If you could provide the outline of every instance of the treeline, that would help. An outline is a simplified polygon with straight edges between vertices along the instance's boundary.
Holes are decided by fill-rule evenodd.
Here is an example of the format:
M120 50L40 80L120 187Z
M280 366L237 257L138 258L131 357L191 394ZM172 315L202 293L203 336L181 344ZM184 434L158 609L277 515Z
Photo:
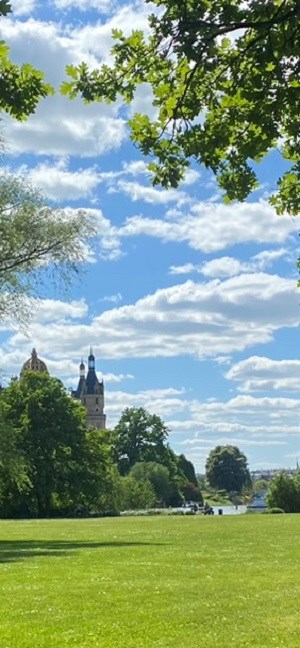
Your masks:
M0 393L0 517L29 517L118 514L120 510L158 506L179 506L185 501L191 500L203 503L193 464L182 455L177 456L167 443L168 430L159 416L150 414L142 408L129 408L124 411L118 424L113 430L99 430L87 428L85 407L69 396L61 382L45 373L27 371L20 379L12 381L10 385Z

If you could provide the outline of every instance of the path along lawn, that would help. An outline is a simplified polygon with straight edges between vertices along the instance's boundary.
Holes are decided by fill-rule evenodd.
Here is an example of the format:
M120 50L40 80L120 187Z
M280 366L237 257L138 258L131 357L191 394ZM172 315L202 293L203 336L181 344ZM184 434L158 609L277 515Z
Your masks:
M62 648L66 647L137 648L239 648L244 647L267 648L300 648L300 515L253 515L247 516L118 518L114 519L82 520L0 521L0 568L1 578L0 609L0 648Z

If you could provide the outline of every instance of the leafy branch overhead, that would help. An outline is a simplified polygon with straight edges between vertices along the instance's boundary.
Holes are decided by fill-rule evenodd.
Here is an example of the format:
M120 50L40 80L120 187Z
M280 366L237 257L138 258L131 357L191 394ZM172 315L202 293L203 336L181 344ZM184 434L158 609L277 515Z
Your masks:
M40 100L53 93L52 87L48 84L44 82L44 77L43 73L37 70L32 66L28 64L18 65L12 63L9 57L9 47L2 41L0 41L0 110L4 111L20 121L25 119L34 112ZM6 17L11 11L11 4L5 0L0 0L0 16Z
M120 94L128 104L133 101L137 87L142 84L151 84L156 117L153 121L145 114L135 114L129 122L132 139L145 155L154 157L149 167L153 174L153 183L175 188L182 178L191 160L195 160L214 172L227 200L244 200L259 185L252 163L258 163L276 146L290 167L278 181L278 191L270 198L278 213L297 214L300 203L300 171L299 148L300 118L300 5L299 0L250 0L245 3L235 0L153 0L152 4L156 5L156 13L149 16L149 35L135 30L128 38L119 30L114 30L113 66L103 65L91 71L86 64L66 69L71 81L63 83L62 92L74 98L79 93L87 102L96 101L114 102Z

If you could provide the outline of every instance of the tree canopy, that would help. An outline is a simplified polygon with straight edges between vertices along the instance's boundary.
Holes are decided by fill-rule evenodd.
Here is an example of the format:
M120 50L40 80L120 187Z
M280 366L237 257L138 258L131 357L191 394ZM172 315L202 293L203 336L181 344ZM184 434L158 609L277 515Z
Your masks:
M0 320L12 318L22 321L28 312L29 303L26 298L39 295L39 288L48 271L48 278L61 281L66 284L73 274L78 272L79 265L85 257L85 245L95 232L95 226L85 214L78 212L66 213L62 210L51 209L45 203L40 193L34 189L23 179L7 174L2 174L0 178Z
M298 472L293 476L283 471L281 471L273 477L270 483L270 487L267 496L267 503L270 508L277 507L282 509L287 513L300 513L300 473Z
M47 516L56 511L73 512L76 506L88 507L94 504L99 509L106 509L106 492L110 487L113 476L113 470L109 436L101 431L87 430L85 408L78 402L70 397L60 381L49 376L47 372L26 371L19 380L15 380L1 392L0 400L2 419L0 423L0 481L3 472L2 492L3 503L0 510L4 515L19 514ZM9 454L10 480L3 481L6 475L1 468L4 463L8 461ZM14 432L8 448L5 444L8 427Z
M127 474L135 464L141 461L158 461L165 453L165 448L164 443L167 437L168 432L167 428L159 416L150 413L143 408L126 408L122 414L118 424L114 429L115 441L115 457L121 474Z
M53 90L49 84L44 81L44 74L27 63L20 65L13 64L9 57L9 47L2 41L0 41L0 109L19 120L23 120L33 113L40 100L53 92ZM0 0L0 18L8 15L12 11L11 4L8 0Z
M242 488L250 482L250 476L247 464L247 457L235 446L228 445L224 446L218 446L211 451L206 462L206 476L211 486L221 490L241 492Z
M159 183L166 187L176 187L182 178L192 158L214 172L227 200L244 200L259 185L254 166L273 149L277 149L286 162L287 170L278 180L276 193L270 199L278 213L298 214L300 205L300 171L299 148L300 113L300 89L299 72L300 32L299 28L300 6L298 0L275 0L241 2L236 0L152 0L157 9L149 18L149 33L135 31L127 38L121 30L114 30L113 66L103 64L97 69L90 69L86 63L66 68L71 81L63 83L62 91L74 98L79 92L86 101L115 101L120 94L127 103L133 102L138 85L145 84L151 85L156 116L152 119L145 114L135 114L129 122L132 139L144 154L155 157L149 165L154 184Z

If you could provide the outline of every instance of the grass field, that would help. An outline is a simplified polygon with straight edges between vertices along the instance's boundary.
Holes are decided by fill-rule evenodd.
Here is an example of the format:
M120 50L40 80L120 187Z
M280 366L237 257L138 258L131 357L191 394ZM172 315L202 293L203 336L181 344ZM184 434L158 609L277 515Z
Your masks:
M247 648L300 648L300 515L256 516L122 518L93 520L0 521L0 563L1 581L0 608L0 648L63 648L67 647L136 648Z

